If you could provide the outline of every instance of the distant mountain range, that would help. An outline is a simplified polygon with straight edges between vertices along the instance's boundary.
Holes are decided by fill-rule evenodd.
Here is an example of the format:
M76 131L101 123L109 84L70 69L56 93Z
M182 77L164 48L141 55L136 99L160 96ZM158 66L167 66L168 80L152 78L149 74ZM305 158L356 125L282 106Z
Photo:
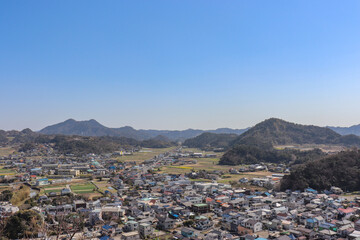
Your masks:
M85 121L77 121L73 119L69 119L63 122L46 127L38 132L49 135L55 134L87 136L108 136L132 138L138 140L147 140L156 137L160 135L172 141L184 141L199 136L204 133L227 134L243 135L235 140L234 143L241 144L245 142L256 141L270 141L273 145L293 143L298 144L309 143L320 144L322 143L327 144L331 143L338 144L343 141L349 140L349 137L344 137L342 140L340 135L355 135L360 136L360 124L349 127L326 127L308 126L297 124L293 124L279 119L271 118L260 123L251 128L242 129L220 128L213 130L201 130L197 129L177 130L137 130L129 126L117 128L110 128L103 125L93 119ZM224 140L225 136L219 136ZM211 135L207 135L206 140ZM201 142L205 139L201 137ZM192 141L192 145L197 144ZM214 141L214 135L211 140ZM252 131L246 131L250 129ZM199 145L205 145L203 143ZM284 134L286 132L289 134Z
M191 138L195 137L205 132L218 133L235 134L239 135L245 132L248 129L239 129L221 128L214 130L199 130L195 129L179 130L137 130L133 128L128 126L117 128L112 128L106 127L101 124L95 120L81 121L77 121L73 119L69 119L65 121L54 125L46 127L38 132L49 135L56 134L68 135L91 136L106 136L123 137L132 138L138 140L147 140L158 136L162 136L172 141L182 141Z
M137 130L131 127L111 128L106 127L94 120L82 121L78 121L71 119L65 121L45 128L37 132L32 132L29 128L22 131L4 131L0 130L0 144L5 145L9 144L40 143L57 143L59 151L68 153L75 150L79 153L84 153L91 150L93 146L101 145L97 152L104 152L124 146L163 147L176 145L175 141L183 141L183 145L205 149L223 148L226 152L220 160L220 164L234 165L255 163L260 162L289 162L299 164L322 156L321 151L316 151L304 153L289 149L282 151L274 149L275 145L302 145L306 144L317 145L335 145L349 147L360 147L360 137L353 134L349 135L342 135L336 132L329 127L321 127L310 125L305 125L297 124L274 118L270 118L248 129L236 129L224 128L213 130L199 130L189 129L181 131L153 130ZM83 149L61 148L63 146L75 146L79 145L79 138ZM354 126L351 131L355 131L356 127Z
M333 127L329 126L328 128L329 128L338 133L342 135L346 135L353 134L359 136L360 136L360 124L358 125L354 125L350 127Z

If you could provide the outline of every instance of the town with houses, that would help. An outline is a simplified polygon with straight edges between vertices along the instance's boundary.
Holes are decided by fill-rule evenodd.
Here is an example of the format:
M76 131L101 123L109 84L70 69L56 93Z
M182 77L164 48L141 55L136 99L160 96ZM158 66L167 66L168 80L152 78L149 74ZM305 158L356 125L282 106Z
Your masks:
M36 228L37 239L119 239L123 240L158 239L255 240L274 239L278 240L333 239L360 239L360 198L353 196L346 196L340 188L336 187L320 192L310 188L299 191L278 191L275 186L289 170L285 165L254 164L237 168L229 168L227 174L238 176L236 182L226 183L219 181L224 173L219 170L205 171L191 171L187 173L168 173L160 171L165 166L175 166L180 170L190 164L195 164L198 160L216 157L216 153L192 152L182 147L176 147L143 161L121 161L123 156L149 151L152 149L130 149L102 155L89 154L82 157L55 154L49 147L42 150L46 157L38 157L39 152L11 154L0 157L1 169L1 189L0 216L2 221L21 211L33 211L43 220L43 225ZM259 172L266 173L261 177L250 177L242 174ZM12 195L11 201L5 194ZM1 234L6 230L3 226Z
M360 0L286 0L281 1L259 0L177 0L0 0L0 222L0 240L253 240L360 240L360 62Z

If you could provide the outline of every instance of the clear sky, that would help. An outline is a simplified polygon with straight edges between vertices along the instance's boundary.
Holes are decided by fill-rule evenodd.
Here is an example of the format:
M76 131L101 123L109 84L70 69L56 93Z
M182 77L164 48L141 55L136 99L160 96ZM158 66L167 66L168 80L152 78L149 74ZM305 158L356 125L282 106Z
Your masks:
M277 117L290 121L305 124L347 126L360 123L360 1L304 0L246 0L161 0L129 0L125 1L115 0L43 0L0 0L0 129L22 129L28 127L34 130L71 118L78 120L95 119L106 126L119 127L126 125L146 129L184 129L188 128L211 129L221 127L244 128L270 117Z

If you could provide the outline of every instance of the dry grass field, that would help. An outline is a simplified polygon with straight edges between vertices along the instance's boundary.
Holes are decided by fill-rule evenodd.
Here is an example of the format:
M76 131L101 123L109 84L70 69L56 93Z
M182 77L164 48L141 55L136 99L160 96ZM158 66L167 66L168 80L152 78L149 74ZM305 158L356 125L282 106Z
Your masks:
M30 188L28 186L22 185L21 189L19 189L13 192L13 195L10 201L13 205L18 206L22 205L28 198L29 200L30 194Z

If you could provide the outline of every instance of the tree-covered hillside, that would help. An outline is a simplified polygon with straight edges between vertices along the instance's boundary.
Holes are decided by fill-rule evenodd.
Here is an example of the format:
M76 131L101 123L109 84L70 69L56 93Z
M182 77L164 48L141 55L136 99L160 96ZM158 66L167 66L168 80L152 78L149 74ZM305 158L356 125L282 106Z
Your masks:
M329 144L353 146L360 146L360 138L356 136L352 135L352 137L342 136L339 134L328 128L309 125L304 125L287 122L281 119L271 118L256 125L238 137L233 143L233 145L244 144L249 145L255 143L264 143L274 145L304 144Z
M218 148L227 148L229 145L238 135L234 134L222 134L208 133L204 133L194 138L188 139L183 143L183 145L188 147L205 149Z
M349 135L343 136L328 128L323 127L311 126L296 124L284 121L279 119L271 118L260 123L239 136L230 144L231 146L221 159L220 164L236 165L263 162L290 163L301 163L307 160L313 160L323 155L320 150L305 152L302 153L294 150L278 150L274 149L274 146L279 145L301 145L305 144L318 145L336 145L349 147L356 146L356 147L360 146L360 137L353 135Z
M346 151L317 160L308 162L293 168L289 176L285 176L281 183L281 189L284 190L288 189L297 190L302 190L307 187L311 187L318 190L328 189L332 186L339 187L346 191L360 191L360 151L356 150L351 151Z
M109 137L111 136L94 137L70 135L47 135L31 131L29 128L21 131L0 131L0 144L4 145L18 146L18 150L21 152L26 152L31 151L43 144L50 144L57 153L81 155L91 153L100 154L105 153L109 153L123 149L127 149L137 147L166 148L176 144L160 136L149 140L139 141L131 138L121 137Z
M254 164L263 162L276 163L283 163L287 164L290 163L294 164L298 164L306 162L310 160L317 159L325 155L320 149L316 149L309 151L303 151L290 149L282 150L277 150L272 148L256 146L252 145L237 145L229 150L224 154L220 160L219 165L233 165L250 164Z

